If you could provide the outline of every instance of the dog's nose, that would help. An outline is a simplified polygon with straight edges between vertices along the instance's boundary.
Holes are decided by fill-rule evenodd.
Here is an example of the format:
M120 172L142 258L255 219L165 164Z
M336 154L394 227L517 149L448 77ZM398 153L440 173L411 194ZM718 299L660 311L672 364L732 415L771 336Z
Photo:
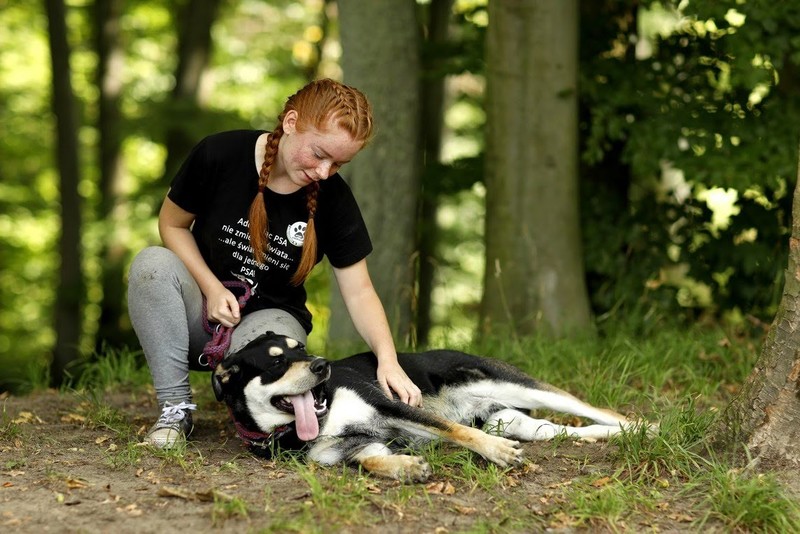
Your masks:
M310 365L311 372L317 375L321 375L327 372L329 366L329 362L322 358L316 358Z

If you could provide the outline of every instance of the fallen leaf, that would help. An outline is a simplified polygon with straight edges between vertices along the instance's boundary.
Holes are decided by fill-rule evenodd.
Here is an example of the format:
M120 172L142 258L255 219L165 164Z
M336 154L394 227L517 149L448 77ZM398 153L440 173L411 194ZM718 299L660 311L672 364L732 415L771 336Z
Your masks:
M454 507L456 511L463 515L471 515L477 512L477 509L473 507L456 505Z
M13 419L11 423L18 424L30 424L35 423L42 424L45 422L32 412L23 411L18 414L17 418Z
M175 488L167 486L162 486L157 490L157 495L163 497L169 497L180 498L186 500L191 500L194 498L187 493Z
M95 441L96 444L101 444L110 439L110 436L99 436Z
M594 487L599 488L607 485L612 481L611 477L602 477L602 478L595 480L591 485Z
M68 489L80 489L88 487L88 483L85 482L78 479L68 478L66 482Z
M82 423L86 420L85 416L78 414L70 413L61 417L61 422L66 423Z
M3 482L3 487L7 488L15 486L14 485L14 484L10 482L5 482L4 484Z
M449 482L433 482L426 485L426 489L428 493L435 494L453 495L456 491L455 487Z

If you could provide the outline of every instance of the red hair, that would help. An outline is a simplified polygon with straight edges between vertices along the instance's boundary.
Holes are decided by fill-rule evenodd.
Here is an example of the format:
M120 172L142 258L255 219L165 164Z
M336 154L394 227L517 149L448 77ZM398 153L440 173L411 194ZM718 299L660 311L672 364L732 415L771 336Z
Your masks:
M356 89L330 79L321 79L310 83L288 98L274 130L268 134L265 157L259 173L258 192L249 209L249 224L250 242L256 262L265 263L268 250L268 220L263 193L269 181L270 174L278 152L279 142L284 133L283 121L287 113L293 110L297 112L297 131L304 131L310 128L325 131L332 127L346 131L354 141L367 143L371 137L373 128L371 107L365 95ZM302 284L316 263L317 253L317 242L314 222L317 206L319 183L314 182L305 187L308 218L301 258L297 269L290 281L295 287Z

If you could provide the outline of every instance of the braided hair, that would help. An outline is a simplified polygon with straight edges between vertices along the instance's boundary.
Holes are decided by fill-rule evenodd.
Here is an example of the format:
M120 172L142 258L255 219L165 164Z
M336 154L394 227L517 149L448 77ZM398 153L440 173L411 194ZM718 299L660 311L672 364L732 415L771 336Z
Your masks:
M273 131L268 134L264 159L259 174L258 191L249 209L249 226L250 242L256 262L265 263L268 250L268 220L264 195L277 154L280 140L284 133L283 120L288 112L294 110L297 114L297 129L302 131L311 128L324 131L331 126L342 129L348 133L354 141L368 142L372 134L372 114L371 107L365 95L356 89L330 79L321 79L309 83L288 99ZM317 208L317 198L320 186L318 182L313 182L305 187L308 218L301 258L297 269L289 282L296 287L303 283L316 263L317 253L317 239L314 222Z

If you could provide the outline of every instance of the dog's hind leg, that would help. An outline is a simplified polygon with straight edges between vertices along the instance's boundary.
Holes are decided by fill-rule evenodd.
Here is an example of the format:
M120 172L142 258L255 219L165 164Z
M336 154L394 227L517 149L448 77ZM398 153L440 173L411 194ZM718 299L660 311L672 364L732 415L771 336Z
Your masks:
M491 415L487 420L485 426L487 432L522 441L530 441L549 440L561 434L579 438L606 439L623 431L622 425L607 425L599 424L580 427L561 425L542 419L535 419L515 409L503 409Z

